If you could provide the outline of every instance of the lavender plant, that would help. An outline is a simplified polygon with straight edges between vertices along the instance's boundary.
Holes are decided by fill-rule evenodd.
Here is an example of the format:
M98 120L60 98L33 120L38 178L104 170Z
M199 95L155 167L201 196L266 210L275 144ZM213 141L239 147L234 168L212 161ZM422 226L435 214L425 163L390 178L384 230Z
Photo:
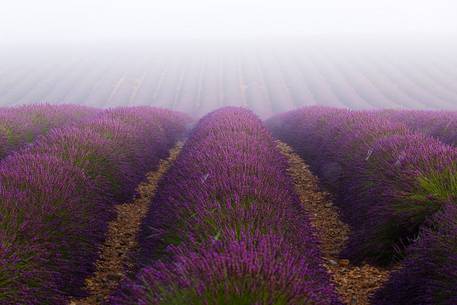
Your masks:
M431 136L437 138L443 142L452 145L457 145L457 112L453 111L431 111L409 110L387 110L379 112L380 114L392 121L400 122L406 125L410 128L414 130Z
M60 127L67 125L76 124L94 117L99 111L98 109L76 105L59 105L40 104L36 105L28 105L10 108L0 108L0 158L4 157L10 153L31 142L38 136L46 133L53 128Z
M407 249L408 256L402 264L402 268L394 272L390 277L388 283L375 294L373 298L373 304L378 305L401 305L405 304L418 305L450 305L457 303L457 207L454 203L449 203L444 206L441 211L435 215L427 222L427 226L423 227L420 235L416 242Z

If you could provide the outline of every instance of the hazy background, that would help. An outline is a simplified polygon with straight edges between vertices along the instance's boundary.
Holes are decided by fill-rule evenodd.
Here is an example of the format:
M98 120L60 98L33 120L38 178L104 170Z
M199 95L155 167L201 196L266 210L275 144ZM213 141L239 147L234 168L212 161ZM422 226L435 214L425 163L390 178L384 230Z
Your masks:
M68 0L14 1L2 0L0 4L0 106L39 102L62 103L77 103L107 107L121 105L154 105L182 110L198 115L223 105L243 105L251 108L263 116L304 105L318 104L359 109L384 107L401 108L457 109L457 2L450 0L400 0L364 1L358 0L282 1L238 0L225 1L207 0L157 0L153 1L133 0Z

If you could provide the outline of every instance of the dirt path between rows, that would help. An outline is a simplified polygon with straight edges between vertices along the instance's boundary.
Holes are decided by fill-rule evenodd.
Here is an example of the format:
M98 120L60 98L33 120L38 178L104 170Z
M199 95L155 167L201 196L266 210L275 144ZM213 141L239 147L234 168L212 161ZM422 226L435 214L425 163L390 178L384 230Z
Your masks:
M318 182L317 178L313 175L303 160L287 145L277 140L277 146L281 153L288 158L289 167L288 171L294 182L296 191L305 209L308 213L312 224L316 229L318 237L321 243L321 249L326 263L324 265L330 274L342 301L346 304L355 305L369 305L369 296L387 280L389 274L388 270L383 269L368 265L358 266L352 266L348 260L338 259L338 255L344 246L349 234L350 230L348 226L340 220L338 209L331 201L329 195L319 190Z
M137 196L132 202L118 205L116 208L117 216L109 225L106 239L100 251L100 256L96 264L96 270L92 276L86 279L86 290L90 295L85 298L71 301L69 305L95 305L102 304L107 298L118 286L121 280L123 280L133 264L129 259L131 252L138 246L136 238L143 219L148 211L149 205L157 190L158 183L163 174L167 172L177 157L184 143L180 142L171 150L168 158L160 161L158 169L147 174L147 180L137 187Z

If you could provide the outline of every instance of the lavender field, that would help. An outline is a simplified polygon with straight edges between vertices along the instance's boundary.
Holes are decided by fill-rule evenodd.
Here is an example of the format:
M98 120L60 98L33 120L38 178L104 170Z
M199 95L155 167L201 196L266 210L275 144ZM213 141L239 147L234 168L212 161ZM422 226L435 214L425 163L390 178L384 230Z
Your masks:
M153 0L3 0L0 7L0 305L457 305L457 1L453 0Z
M240 107L224 107L198 118L180 112L146 106L101 109L84 106L39 104L30 106L6 107L0 109L1 161L0 166L0 304L244 304L456 304L456 287L457 228L455 202L457 195L456 113L449 111L393 110L354 110L317 106L305 107L275 115L263 121L253 111Z

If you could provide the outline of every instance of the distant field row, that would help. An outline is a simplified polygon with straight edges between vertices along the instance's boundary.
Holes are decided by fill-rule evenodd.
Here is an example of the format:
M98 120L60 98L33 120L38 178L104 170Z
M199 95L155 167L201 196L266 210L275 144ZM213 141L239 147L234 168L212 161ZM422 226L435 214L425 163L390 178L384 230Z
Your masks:
M327 48L321 49L283 48L277 47L231 51L193 50L167 52L161 51L141 52L137 50L126 52L108 50L102 54L83 53L79 52L65 55L42 54L13 61L0 56L0 101L3 106L38 102L61 103L73 103L103 107L107 106L146 105L165 107L197 115L201 115L224 105L247 106L263 118L301 106L312 105L347 107L354 109L390 108L457 109L457 60L451 55L430 52L422 54L395 53L385 49L378 52L358 52Z

